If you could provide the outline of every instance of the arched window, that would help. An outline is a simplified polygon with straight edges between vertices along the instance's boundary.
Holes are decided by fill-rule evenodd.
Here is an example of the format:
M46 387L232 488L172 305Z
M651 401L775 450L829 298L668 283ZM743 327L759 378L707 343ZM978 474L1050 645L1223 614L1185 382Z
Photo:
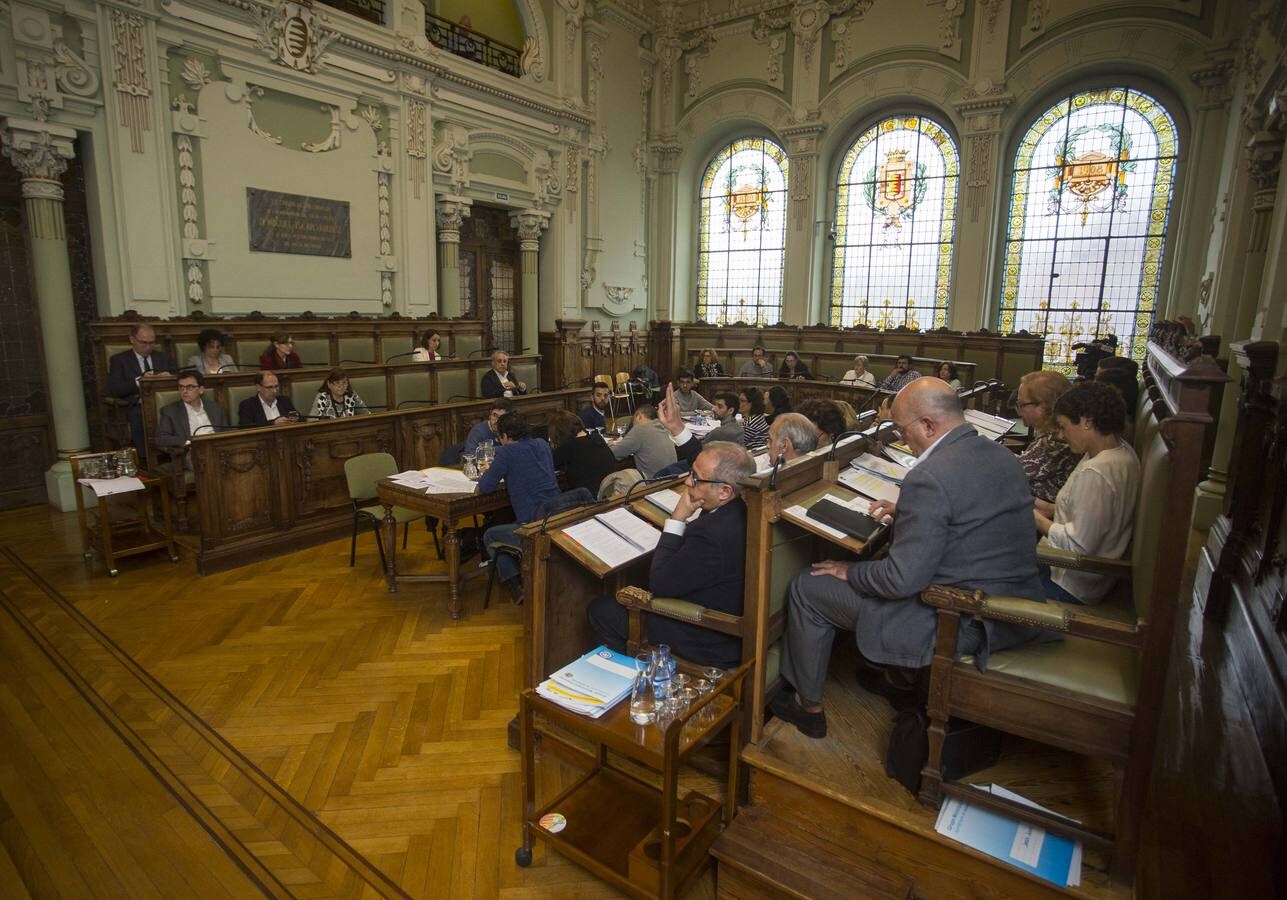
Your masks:
M697 296L697 318L720 325L741 322L762 326L777 323L781 317L785 244L788 163L785 151L772 141L761 138L745 138L734 141L719 152L707 168L701 182L699 231L700 239Z
M839 169L831 287L831 325L846 327L862 325L884 329L902 326L924 329L946 325L952 271L960 157L948 131L932 120L911 114L885 118L859 136L846 153Z
M1142 361L1156 303L1178 152L1175 124L1166 110L1152 97L1127 87L1073 93L1043 112L1026 132L1015 153L999 319L1002 333L1024 330L1046 334L1045 365L1072 371L1075 343L1115 335L1119 353Z

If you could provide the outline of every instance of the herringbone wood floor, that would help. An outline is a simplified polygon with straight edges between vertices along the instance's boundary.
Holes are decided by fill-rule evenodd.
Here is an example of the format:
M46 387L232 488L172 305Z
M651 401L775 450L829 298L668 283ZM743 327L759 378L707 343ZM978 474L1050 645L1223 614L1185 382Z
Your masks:
M596 897L616 894L587 872L538 846L531 869L516 868L512 854L519 841L519 757L506 746L506 725L514 714L523 653L521 611L502 600L481 611L481 579L467 594L465 618L454 624L445 616L445 591L437 586L386 593L369 534L362 539L356 569L347 567L347 540L217 575L198 578L190 556L173 565L161 554L123 560L119 579L108 579L100 562L83 562L73 517L35 508L0 514L0 839L0 896L235 896ZM413 528L407 569L438 565L426 532ZM552 760L542 761L539 795L557 789L574 773ZM709 897L714 883L709 874L690 894Z

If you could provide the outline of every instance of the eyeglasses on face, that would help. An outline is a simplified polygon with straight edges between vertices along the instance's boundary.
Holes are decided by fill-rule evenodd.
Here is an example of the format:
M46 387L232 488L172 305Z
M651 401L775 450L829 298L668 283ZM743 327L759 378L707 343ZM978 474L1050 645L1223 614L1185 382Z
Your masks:
M193 391L198 389L201 385L194 383L189 384L179 384L177 388L181 391Z
M1041 401L1023 401L1021 400L1016 403L1017 408L1021 409L1028 406L1039 406Z
M701 478L696 476L694 472L690 470L686 479L686 483L694 487L699 484L706 484L729 485L728 481Z

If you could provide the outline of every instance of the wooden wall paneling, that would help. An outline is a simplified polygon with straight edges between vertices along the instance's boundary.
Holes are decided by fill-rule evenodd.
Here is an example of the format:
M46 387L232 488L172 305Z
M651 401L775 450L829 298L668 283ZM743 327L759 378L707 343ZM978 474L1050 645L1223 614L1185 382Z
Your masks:
M3 419L3 427L0 431L0 470L6 475L0 485L0 510L43 503L47 499L44 475L54 457L50 417L46 414L22 416L8 416Z

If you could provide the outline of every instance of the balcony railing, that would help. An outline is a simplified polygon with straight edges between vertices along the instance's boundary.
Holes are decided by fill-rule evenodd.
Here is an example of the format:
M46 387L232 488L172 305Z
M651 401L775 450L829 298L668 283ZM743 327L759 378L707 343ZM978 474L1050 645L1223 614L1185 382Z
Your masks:
M384 0L320 0L323 4L379 25L384 25L384 16L385 4Z
M477 62L515 77L520 77L520 50L445 19L426 13L426 36L431 43L455 55Z

